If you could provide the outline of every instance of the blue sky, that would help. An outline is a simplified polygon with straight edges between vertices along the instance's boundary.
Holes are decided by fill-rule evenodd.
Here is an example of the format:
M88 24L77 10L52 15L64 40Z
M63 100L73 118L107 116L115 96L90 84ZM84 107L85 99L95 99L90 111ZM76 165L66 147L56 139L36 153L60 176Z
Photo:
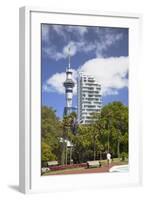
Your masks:
M71 61L71 67L73 70L73 78L76 83L77 71L82 71L86 74L94 75L97 81L101 84L102 88L102 97L103 105L113 101L120 101L127 105L128 105L128 36L128 29L126 28L93 27L89 26L54 25L48 24L42 24L41 29L41 65L42 87L42 105L45 105L49 107L53 107L56 111L57 116L62 117L65 104L65 97L63 83L65 79L65 71L68 64L68 50L70 47ZM74 89L73 106L77 106L77 102L76 87Z

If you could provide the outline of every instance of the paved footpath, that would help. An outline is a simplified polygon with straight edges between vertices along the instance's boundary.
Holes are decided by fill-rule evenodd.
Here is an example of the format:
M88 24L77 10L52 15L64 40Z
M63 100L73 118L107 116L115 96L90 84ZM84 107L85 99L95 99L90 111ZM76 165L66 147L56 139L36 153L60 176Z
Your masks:
M88 168L90 169L85 168L74 170L68 170L63 172L62 174L60 172L58 175L72 174L81 174L85 173L83 174L88 173L102 173L107 172L110 170L108 169L115 165L119 165L117 164L110 164L109 168L108 165L103 166L99 168ZM49 174L52 175L56 175L54 174Z

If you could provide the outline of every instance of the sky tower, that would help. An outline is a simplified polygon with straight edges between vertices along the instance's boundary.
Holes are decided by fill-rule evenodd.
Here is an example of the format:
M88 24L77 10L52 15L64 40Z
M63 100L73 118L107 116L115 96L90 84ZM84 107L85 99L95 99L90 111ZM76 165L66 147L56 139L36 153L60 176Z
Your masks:
M72 106L73 90L73 89L75 85L75 84L72 78L72 74L73 72L70 66L70 49L69 47L68 58L68 66L66 70L66 79L64 83L63 84L65 88L66 104L65 108L64 109L64 115L68 115L75 110L74 109Z

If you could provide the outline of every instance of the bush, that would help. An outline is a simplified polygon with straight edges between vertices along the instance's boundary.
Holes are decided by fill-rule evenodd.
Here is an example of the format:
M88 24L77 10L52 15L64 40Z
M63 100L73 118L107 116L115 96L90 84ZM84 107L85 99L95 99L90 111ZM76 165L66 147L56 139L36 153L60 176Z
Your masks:
M128 154L126 152L122 152L120 156L122 160L123 161L127 160L125 159L128 158Z
M56 156L54 155L52 151L51 146L50 147L47 143L43 142L41 144L41 159L42 163L44 163L48 161L49 159L49 161L56 160Z

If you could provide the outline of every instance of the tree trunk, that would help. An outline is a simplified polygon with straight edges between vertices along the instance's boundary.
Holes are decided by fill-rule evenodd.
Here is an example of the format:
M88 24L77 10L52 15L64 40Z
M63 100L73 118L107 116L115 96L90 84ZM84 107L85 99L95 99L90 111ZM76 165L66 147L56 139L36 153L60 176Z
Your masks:
M73 164L71 163L72 157L72 147L70 147L70 164Z
M119 159L120 157L120 143L118 138L117 149L117 155Z
M62 147L62 151L61 160L61 164L64 165L65 161L65 143L63 139Z
M100 160L102 160L102 154L100 150Z
M68 155L67 143L66 144L66 160L65 164L67 165L67 155L68 157L67 153Z
M96 143L95 142L96 142L94 137L94 160L96 159Z

